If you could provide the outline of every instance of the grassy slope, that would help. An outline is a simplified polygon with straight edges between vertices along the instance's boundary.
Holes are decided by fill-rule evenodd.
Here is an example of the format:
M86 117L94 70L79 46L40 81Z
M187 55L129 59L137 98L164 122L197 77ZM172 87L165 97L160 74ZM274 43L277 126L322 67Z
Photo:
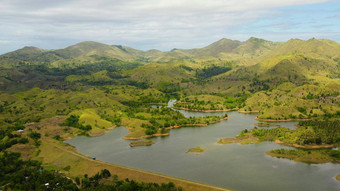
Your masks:
M182 98L176 102L175 107L184 109L206 111L227 111L232 109L236 109L239 107L240 99L236 99L232 97L224 97L213 95L207 95L203 94L201 95L190 95Z
M162 84L169 83L174 84L178 84L182 82L183 80L187 80L194 77L194 73L195 72L186 70L181 67L182 64L160 64L152 63L154 64L150 64L137 68L133 69L124 73L126 75L132 80L140 82L145 82L151 86L151 87L155 87L162 88Z
M260 112L258 117L264 119L276 119L307 118L314 115L321 116L327 113L333 114L340 110L339 106L340 102L338 96L340 88L340 84L334 86L333 84L328 84L332 87L326 86L305 85L296 87L293 84L287 83L278 87L278 89L270 91L264 91L256 93L251 97L247 99L245 107L240 110L243 111L260 111ZM298 107L299 108L304 108L305 111L299 111ZM307 98L309 94L311 97Z
M6 112L0 116L0 120L4 125L6 120L13 120L20 119L20 121L34 121L40 118L47 118L59 115L69 115L73 113L81 115L81 122L94 126L103 127L111 126L111 124L98 116L99 112L104 112L108 115L112 116L119 113L121 109L128 108L119 102L138 99L140 96L147 95L162 95L159 91L152 89L143 90L128 86L104 86L101 88L92 88L75 91L68 91L49 89L51 90L43 90L38 88L34 88L28 91L12 94L0 94L1 99L0 104L2 105L7 102L10 106L6 106Z

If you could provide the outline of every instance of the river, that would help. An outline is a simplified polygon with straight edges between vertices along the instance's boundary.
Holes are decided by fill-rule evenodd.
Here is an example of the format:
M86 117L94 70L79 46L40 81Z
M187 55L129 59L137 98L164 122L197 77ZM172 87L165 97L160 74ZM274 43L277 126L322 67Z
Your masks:
M233 189L237 191L285 191L289 190L294 191L336 191L340 190L340 183L336 181L334 177L340 173L340 164L329 163L323 164L308 164L294 161L287 159L279 159L266 155L265 152L274 149L283 148L287 147L270 142L265 142L258 144L245 145L235 144L220 145L216 143L221 137L233 137L240 133L243 129L248 129L253 128L255 123L259 123L254 119L257 115L247 114L242 114L234 111L227 114L231 117L221 122L204 127L185 127L171 130L170 136L153 138L156 144L148 147L129 147L129 141L121 138L129 132L123 127L119 127L99 137L91 137L79 136L65 142L75 146L79 152L103 161L159 173L222 187ZM222 115L226 112L216 113L191 112L180 110L186 116ZM192 153L186 153L187 150L199 146L207 150L203 153L198 154ZM295 128L295 122L280 122L279 125L291 128Z

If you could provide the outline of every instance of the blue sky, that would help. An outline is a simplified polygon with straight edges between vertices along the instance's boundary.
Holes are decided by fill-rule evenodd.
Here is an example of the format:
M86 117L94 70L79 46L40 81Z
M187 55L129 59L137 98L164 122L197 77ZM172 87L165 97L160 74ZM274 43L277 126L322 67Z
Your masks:
M313 38L325 38L340 42L340 0L228 0L130 0L126 1L116 0L98 0L94 1L68 0L49 1L43 0L0 0L0 54L15 50L27 46L34 46L46 49L52 49L63 48L82 41L95 41L110 44L120 44L143 50L158 49L165 51L175 48L196 48L205 46L222 38L244 41L253 36L273 41L286 41L292 38L306 39Z

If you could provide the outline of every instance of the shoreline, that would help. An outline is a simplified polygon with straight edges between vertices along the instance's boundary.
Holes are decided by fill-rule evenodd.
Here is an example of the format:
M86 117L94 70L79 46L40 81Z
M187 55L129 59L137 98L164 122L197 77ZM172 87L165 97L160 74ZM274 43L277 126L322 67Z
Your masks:
M126 136L122 137L123 139L128 140L139 140L148 138L157 137L163 136L167 136L171 135L168 133L163 133L165 134L157 133L159 134L147 135L146 135L138 137L128 137Z
M312 163L316 164L320 164L332 162L335 163L339 163L340 161L335 159L329 158L315 158L308 156L306 157L305 155L301 156L299 156L288 154L281 154L273 153L270 151L265 152L265 154L272 157L288 159L292 160L296 162ZM340 179L340 176L339 177Z
M52 149L58 151L55 153L70 155L73 160L82 166L87 166L87 168L91 173L87 174L95 173L101 169L107 169L111 171L111 173L116 174L122 179L127 178L138 181L147 182L166 183L171 181L175 183L176 186L181 186L184 190L193 191L208 191L212 190L217 191L233 191L233 190L225 188L207 184L181 178L166 175L149 171L135 168L121 165L107 162L99 160L95 160L91 157L78 152L76 148L68 144L65 146L55 144L52 140L45 143L45 147L52 147ZM80 171L76 170L76 172L70 172L68 171L62 172L67 174L72 178L83 175L84 171ZM45 152L45 149L51 150L48 148L46 148L41 152ZM71 171L75 168L71 167Z
M263 119L256 117L255 116L255 120L259 121L272 122L283 122L298 121L308 121L313 119Z
M55 167L60 165L60 162L67 158L71 160L63 165L71 165L71 170L69 171L59 170L68 177L74 178L86 174L92 175L103 169L108 169L112 173L118 175L120 179L128 178L134 180L144 182L150 182L163 183L174 182L176 186L179 186L188 191L233 191L233 190L216 186L193 181L166 175L145 170L125 166L121 165L98 160L93 160L93 157L80 153L75 146L63 142L79 136L74 130L71 134L65 133L62 136L64 140L60 141L55 140L50 137L42 136L42 143L39 148L39 156L31 156L31 159L39 160L45 165L49 166L51 165ZM59 128L64 126L59 126L60 122L63 118L58 116L43 120L51 124L51 121L57 120L54 127ZM116 128L116 126L111 126L100 133L106 134L105 133ZM93 134L88 137L95 137ZM37 125L37 123L33 123L32 125ZM36 126L31 128L38 128ZM96 136L100 136L97 133Z
M219 138L218 144L229 144L233 143L246 144L257 144L265 141L260 141L259 138L255 137L252 135L245 135L244 137L240 137L224 138ZM302 145L286 143L277 139L273 141L270 142L273 142L277 144L291 147L295 148L312 150L323 149L330 149L335 147L334 144L315 145Z
M90 131L88 135L91 137L96 137L101 136L105 134L111 130L115 129L117 126L113 126L106 128L101 131L97 133L91 133Z
M333 144L317 145L304 145L292 144L286 143L277 139L278 140L274 140L275 143L278 144L291 147L305 149L311 149L309 150L318 149L329 149L334 148L334 145Z
M240 108L225 109L221 110L206 110L192 109L188 108L180 107L173 106L174 109L178 109L187 111L198 112L202 112L206 113L213 112L225 112L232 111L236 111Z
M257 111L238 111L239 113L250 114L255 114L261 112L259 111L255 110Z
M225 117L218 120L217 121L209 122L209 124L201 123L197 124L193 124L177 125L164 128L166 129L175 129L183 127L204 127L221 121L226 120L230 118L230 116L226 117ZM162 136L169 136L170 134L171 133L166 133L162 134L158 133L157 134L149 135L145 135L138 137L130 137L124 136L123 139L128 140L139 140L147 138L157 137ZM124 127L130 130L133 129L130 127Z

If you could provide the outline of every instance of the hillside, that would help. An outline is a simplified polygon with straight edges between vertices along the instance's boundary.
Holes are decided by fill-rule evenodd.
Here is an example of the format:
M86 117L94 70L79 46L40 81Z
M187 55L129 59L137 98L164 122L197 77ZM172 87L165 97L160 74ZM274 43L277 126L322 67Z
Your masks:
M256 110L266 111L261 107L253 106L262 104L254 102L258 92L270 92L288 84L295 88L302 87L306 85L314 85L321 88L331 86L338 90L340 73L340 46L338 42L322 39L312 39L305 41L296 39L292 39L286 42L272 42L252 37L244 42L226 39L224 38L205 47L192 49L176 49L166 52L156 50L142 51L119 45L110 45L94 42L82 42L62 49L52 50L44 50L33 47L27 47L0 56L0 89L5 92L15 92L27 90L33 87L64 89L79 87L88 87L106 85L130 85L145 89L150 88L155 88L165 93L176 95L211 94L223 96L244 97L250 97L244 104ZM297 97L279 90L275 94ZM296 108L296 102L287 101L289 107ZM266 103L270 105L274 102L267 99ZM238 105L245 110L249 110L246 106ZM336 112L334 109L327 112ZM265 114L263 116L271 117Z
M50 50L44 50L34 47L26 47L0 56L0 64L3 66L8 65L18 65L19 63L42 64L49 64L54 67L58 67L91 62L105 58L106 59L118 59L124 61L133 61L131 60L149 62L167 62L180 59L193 59L197 61L210 59L214 60L218 59L231 60L239 60L242 58L253 58L262 55L278 46L281 43L265 41L265 40L252 37L248 40L244 42L223 38L203 48L187 49L176 49L166 52L156 50L142 51L128 47L119 45L110 45L89 41L82 42L62 49Z

